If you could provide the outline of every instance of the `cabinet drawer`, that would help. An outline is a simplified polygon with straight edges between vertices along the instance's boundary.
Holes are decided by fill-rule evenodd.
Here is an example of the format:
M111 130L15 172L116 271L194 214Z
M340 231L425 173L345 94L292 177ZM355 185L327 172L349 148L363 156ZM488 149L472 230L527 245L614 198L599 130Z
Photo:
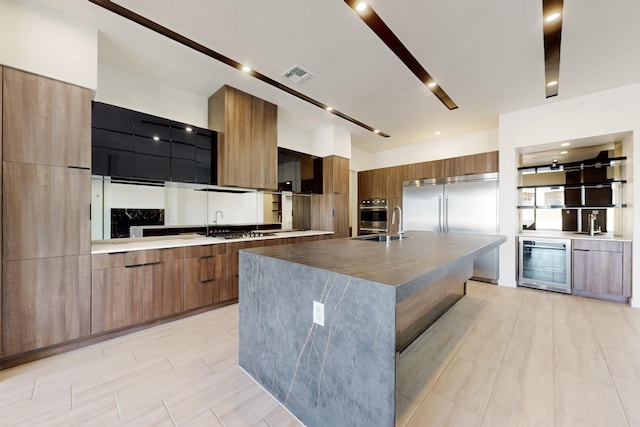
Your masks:
M125 267L129 267L148 264L154 264L159 263L164 259L163 254L163 250L157 249L151 250L141 250L126 252L99 254L92 255L92 270L98 270L108 268ZM175 254L171 253L168 256L169 258ZM175 250L180 250L183 248L175 248Z
M619 241L609 241L585 239L575 239L572 241L573 249L582 250L607 251L605 252L623 252L623 242Z
M191 258L206 257L226 254L226 244L216 244L196 246L191 246L185 247L185 258L187 259Z

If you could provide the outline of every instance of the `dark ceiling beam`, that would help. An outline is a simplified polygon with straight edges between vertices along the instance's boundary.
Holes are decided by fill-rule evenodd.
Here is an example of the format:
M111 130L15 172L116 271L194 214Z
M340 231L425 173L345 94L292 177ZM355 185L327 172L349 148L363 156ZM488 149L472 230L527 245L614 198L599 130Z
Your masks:
M545 79L546 99L558 95L559 83L560 55L561 38L563 18L563 0L543 0L543 23L544 45L545 67ZM552 21L548 22L547 18L555 13L559 13L559 17Z
M344 0L346 4L350 6L367 26L374 32L405 65L422 83L426 85L433 94L450 110L458 108L456 104L426 70L422 66L418 61L384 22L369 4L365 10L359 12L357 9L358 4L363 2L357 0Z
M109 0L87 0L118 15L179 43L238 70L242 70L243 64L236 61L188 38L172 30L146 18ZM388 139L389 135L335 109L327 110L330 106L314 99L302 93L288 87L252 69L249 74L259 80L302 100L331 113L358 126Z

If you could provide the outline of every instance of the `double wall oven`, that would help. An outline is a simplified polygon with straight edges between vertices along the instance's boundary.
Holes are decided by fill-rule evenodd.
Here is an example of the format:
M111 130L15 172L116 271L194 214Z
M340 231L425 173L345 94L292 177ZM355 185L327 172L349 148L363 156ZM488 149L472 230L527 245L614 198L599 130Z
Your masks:
M387 199L383 198L373 198L360 201L360 212L359 233L360 235L384 233L388 233L388 208Z

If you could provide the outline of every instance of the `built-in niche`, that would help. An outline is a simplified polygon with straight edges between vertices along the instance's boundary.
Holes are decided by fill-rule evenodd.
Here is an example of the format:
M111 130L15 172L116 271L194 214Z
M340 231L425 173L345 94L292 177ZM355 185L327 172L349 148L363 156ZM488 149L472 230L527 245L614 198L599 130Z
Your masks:
M576 232L587 232L593 217L595 229L603 233L609 232L622 233L622 216L619 209L627 206L625 202L626 168L626 157L622 141L586 146L570 147L521 154L519 168L518 203L521 230L569 231Z

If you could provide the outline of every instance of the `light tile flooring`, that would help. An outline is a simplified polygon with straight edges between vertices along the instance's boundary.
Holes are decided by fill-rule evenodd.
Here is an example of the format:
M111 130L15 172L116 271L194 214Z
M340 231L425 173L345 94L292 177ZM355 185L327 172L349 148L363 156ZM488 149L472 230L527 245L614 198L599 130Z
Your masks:
M398 357L397 426L621 426L640 427L640 310L623 305L541 291L506 288L470 282L468 295ZM238 367L237 304L220 309L0 372L0 426L107 426L124 425L147 426L300 426L292 416Z

